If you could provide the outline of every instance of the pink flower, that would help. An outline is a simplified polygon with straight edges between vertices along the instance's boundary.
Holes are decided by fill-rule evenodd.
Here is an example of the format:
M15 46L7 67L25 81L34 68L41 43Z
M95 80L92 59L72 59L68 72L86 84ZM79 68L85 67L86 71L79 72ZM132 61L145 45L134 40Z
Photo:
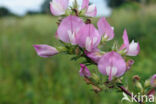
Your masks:
M57 49L48 45L36 45L32 46L34 47L38 55L41 57L47 58L48 57L53 56L59 53Z
M83 0L82 2L81 9L87 9L89 5L89 0Z
M101 37L98 32L96 28L95 28L93 24L84 24L86 25L82 26L76 36L76 41L79 46L86 49L86 50L90 52L95 49L96 49L100 42L101 38Z
M94 50L91 52L86 51L85 53L90 59L96 63L98 63L103 54L101 53L100 52L97 48L96 50Z
M125 50L126 54L129 56L137 56L138 55L140 51L140 47L139 43L134 42L134 40L130 43L129 44L128 34L127 36L127 32L125 29L123 35L123 40L124 42L120 49L121 50Z
M151 81L151 86L156 88L156 74L152 76Z
M81 9L85 9L86 11L85 10L85 15L91 17L95 17L97 14L97 9L95 5L94 4L90 5L89 4L89 0L83 0L82 4Z
M134 60L128 60L127 63L127 70L129 70L132 66L134 64Z
M110 26L110 25L104 17L103 17L100 19L99 20L97 24L100 35L103 36L104 39L108 40L112 40L114 37L114 31L113 27Z
M51 13L55 16L59 16L65 14L65 12L68 7L69 0L52 0L50 3L50 9Z
M89 70L84 64L80 64L81 68L79 74L80 72L80 76L84 76L89 77L91 76L91 74Z
M64 18L58 28L57 32L58 38L64 42L68 43L72 43L74 46L76 43L76 37L78 30L79 32L80 26L81 28L84 24L84 23L79 17L75 16L69 16L65 18Z
M103 55L101 59L99 60L98 64L98 68L101 73L105 75L108 75L109 77L110 82L114 76L117 77L119 77L123 75L126 71L126 63L120 54L117 53L113 51L108 53L107 53Z

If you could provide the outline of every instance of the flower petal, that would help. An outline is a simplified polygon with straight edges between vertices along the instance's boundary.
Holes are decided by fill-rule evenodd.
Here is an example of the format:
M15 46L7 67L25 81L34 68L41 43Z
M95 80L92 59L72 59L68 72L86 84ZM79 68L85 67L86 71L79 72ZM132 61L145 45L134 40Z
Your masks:
M98 49L96 49L91 52L86 51L85 53L90 59L96 63L98 63L103 54L101 53L100 52Z
M52 0L52 2L50 2L50 10L53 15L57 16L65 14L65 12L68 6L69 1L67 0Z
M77 43L80 47L85 48L89 51L91 51L95 49L99 44L101 39L101 37L98 32L96 28L95 28L93 24L85 24L85 25L81 27L78 33L77 32L76 41Z
M91 17L95 17L97 14L97 9L95 5L90 5L87 10L86 14L84 15Z
M126 29L125 28L123 35L123 39L124 43L123 44L120 48L120 50L122 50L126 48L128 52L129 42L129 41Z
M91 76L91 74L89 70L84 64L80 64L81 68L79 72L80 74L80 76L84 76L89 77Z
M151 79L151 86L156 88L156 74L154 74Z
M139 43L137 43L133 41L132 41L129 46L128 49L127 55L130 56L137 56L138 55L140 51L140 47Z
M53 56L59 53L57 49L48 45L33 45L33 46L35 49L38 55L41 57L47 58L48 57Z
M74 16L70 15L72 16L69 16L63 19L61 23L58 28L57 32L58 38L64 42L69 43L76 44L76 38L75 40L76 36L77 32L78 32L82 25L83 27L84 23L79 17Z
M82 3L81 9L87 9L89 5L89 0L83 0Z
M114 30L103 16L100 20L99 18L98 24L97 24L100 35L105 37L109 39L106 40L112 40L114 37Z
M101 73L105 75L108 75L109 76L109 80L112 80L113 75L114 76L119 77L123 75L126 71L126 63L120 54L117 53L113 51L108 53L107 53L103 55L101 59L99 60L98 64L98 68Z

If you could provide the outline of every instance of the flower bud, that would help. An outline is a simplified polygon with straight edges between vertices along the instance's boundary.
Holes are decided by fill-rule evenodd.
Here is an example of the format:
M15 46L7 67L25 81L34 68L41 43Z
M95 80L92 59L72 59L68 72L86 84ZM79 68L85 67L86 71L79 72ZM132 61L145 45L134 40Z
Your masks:
M127 66L127 70L129 70L132 66L134 64L134 60L130 59L132 60L128 60L126 64Z
M84 64L80 64L81 68L79 72L80 74L80 76L90 77L91 75L90 71L89 70Z
M44 57L45 58L53 56L59 53L57 49L48 45L34 45L34 47L37 53L40 57Z
M135 82L140 80L140 78L138 75L134 75L132 79L133 79L134 83Z
M152 76L151 81L151 86L156 88L156 74Z
M102 41L106 41L111 40L114 38L114 30L103 16L100 20L99 18L98 24L97 24L99 32L102 37Z
M93 73L92 76L93 79L97 82L100 80L99 76L97 74Z
M150 80L146 80L144 84L145 87L149 87L150 85Z
M138 42L134 42L134 40L130 43L129 44L128 34L127 36L127 32L125 29L123 35L123 40L124 42L122 46L121 45L120 50L125 50L126 55L131 56L137 56L139 54L140 50L140 46Z

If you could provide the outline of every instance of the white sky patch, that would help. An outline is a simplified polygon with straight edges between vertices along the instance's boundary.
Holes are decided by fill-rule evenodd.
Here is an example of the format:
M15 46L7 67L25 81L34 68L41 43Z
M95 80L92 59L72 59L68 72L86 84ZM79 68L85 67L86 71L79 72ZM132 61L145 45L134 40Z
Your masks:
M43 3L44 0L0 0L0 6L2 7L6 7L7 8L12 12L19 15L23 15L28 11L30 10L35 11L40 11L41 7L40 9L42 3Z
M19 15L25 15L27 11L39 11L41 10L41 6L44 1L45 0L0 0L0 7L4 7L3 6L7 8L12 12ZM109 16L111 13L111 9L109 8L108 7L105 1L103 0L90 0L90 2L95 4L97 8L98 12L98 16ZM78 0L79 5L83 4L82 3L82 0ZM75 0L68 0L70 1L70 5L72 4L71 2Z

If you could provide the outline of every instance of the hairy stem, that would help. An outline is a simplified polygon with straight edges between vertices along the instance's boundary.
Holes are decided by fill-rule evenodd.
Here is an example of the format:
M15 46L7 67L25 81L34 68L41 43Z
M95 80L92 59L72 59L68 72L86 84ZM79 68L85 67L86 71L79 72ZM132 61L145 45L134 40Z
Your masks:
M118 86L118 88L119 88L126 94L131 97L133 97L132 93L128 91L125 87L121 86ZM140 104L144 104L144 103L140 101L135 97L135 100Z
M101 91L103 90L98 86L93 83L88 77L84 76L84 79L86 83L92 85L93 88L96 93L100 92ZM145 104L143 102L138 100L139 99L133 96L131 92L127 90L124 86L118 86L119 89L122 89L120 90L129 96L132 97L136 98L134 99L140 104Z
M93 83L87 76L84 76L84 79L86 83L92 85L93 89L94 89L95 93L97 93L103 90L98 86Z

